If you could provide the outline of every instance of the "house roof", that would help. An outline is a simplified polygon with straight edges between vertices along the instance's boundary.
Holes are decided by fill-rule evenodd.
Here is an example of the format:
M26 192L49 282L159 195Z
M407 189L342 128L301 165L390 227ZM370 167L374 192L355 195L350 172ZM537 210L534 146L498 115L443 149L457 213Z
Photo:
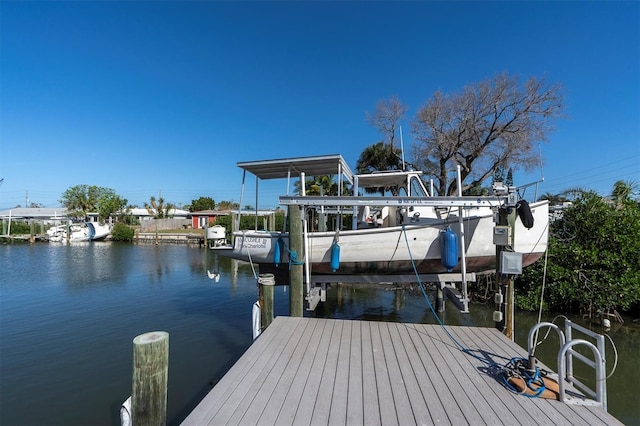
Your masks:
M0 217L6 218L10 217L13 218L36 218L47 219L64 218L67 214L67 209L63 207L51 208L31 208L20 207L4 210L0 210Z
M290 158L267 160L244 162L237 162L238 167L253 174L260 179L272 179L292 177L298 177L304 172L306 176L339 175L343 175L350 183L353 183L353 173L341 155L340 154L330 155Z
M238 210L203 210L201 211L191 212L191 216L226 216L230 215L234 213L239 213L244 216L245 215L253 215L264 216L273 214L276 210L257 210L259 211L251 210L243 210L239 212Z
M128 211L134 216L140 217L147 216L152 217L150 216L154 216L148 212L146 208L132 208ZM169 215L172 216L186 217L192 214L186 210L178 209L169 209ZM155 209L151 208L152 211L155 211Z
M191 212L192 217L193 216L211 216L228 215L233 211L229 210L213 210L209 209L207 210L203 210Z

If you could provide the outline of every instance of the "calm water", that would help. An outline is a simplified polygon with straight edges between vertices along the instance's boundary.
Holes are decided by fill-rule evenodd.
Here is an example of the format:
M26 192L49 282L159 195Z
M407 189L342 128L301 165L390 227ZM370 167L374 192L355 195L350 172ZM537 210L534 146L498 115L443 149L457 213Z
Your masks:
M179 245L122 245L107 243L82 243L70 245L42 244L0 245L0 425L119 425L119 406L131 393L132 341L135 336L153 330L168 331L170 336L168 419L171 424L179 423L251 343L251 306L258 297L254 276L250 265L216 257L207 250ZM340 286L330 289L327 304L314 315L335 318L435 323L420 291L387 287ZM616 372L608 381L609 411L628 425L640 424L640 399L636 390L640 379L640 327L630 324L610 332L621 355ZM492 326L491 307L472 305L470 314L463 315L451 308L444 315L445 324ZM524 346L527 330L535 321L535 316L519 314L516 320L517 342ZM551 339L537 350L542 361L555 367L556 343ZM287 287L276 287L275 315L288 314ZM222 274L219 282L208 279L207 270L217 270Z

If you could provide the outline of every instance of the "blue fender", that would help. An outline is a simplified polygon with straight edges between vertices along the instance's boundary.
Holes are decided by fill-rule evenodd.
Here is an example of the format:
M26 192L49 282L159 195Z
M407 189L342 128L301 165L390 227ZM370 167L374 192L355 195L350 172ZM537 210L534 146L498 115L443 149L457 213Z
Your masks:
M331 268L333 272L335 272L339 269L340 253L340 247L338 243L334 242L331 247Z
M447 229L440 233L440 239L441 261L442 265L446 267L449 272L458 264L458 245L457 236L448 226Z

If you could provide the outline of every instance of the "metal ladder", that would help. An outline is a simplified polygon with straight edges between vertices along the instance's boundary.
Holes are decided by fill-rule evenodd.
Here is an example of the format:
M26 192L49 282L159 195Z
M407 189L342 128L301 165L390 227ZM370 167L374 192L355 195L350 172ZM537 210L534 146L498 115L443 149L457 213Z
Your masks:
M561 402L572 403L581 403L567 398L565 386L567 382L595 400L607 412L606 377L605 342L604 336L581 326L567 319L564 332L555 324L547 322L538 323L531 328L528 334L528 352L531 360L534 353L534 335L541 327L550 327L557 332L561 345L557 358L557 368L559 387L559 398ZM573 374L573 363L574 359L578 360L590 367L595 369L596 379L595 391L578 379ZM579 345L585 346L590 349L594 356L593 360L577 352L573 348ZM579 331L595 340L596 344L583 339L573 339L573 330Z

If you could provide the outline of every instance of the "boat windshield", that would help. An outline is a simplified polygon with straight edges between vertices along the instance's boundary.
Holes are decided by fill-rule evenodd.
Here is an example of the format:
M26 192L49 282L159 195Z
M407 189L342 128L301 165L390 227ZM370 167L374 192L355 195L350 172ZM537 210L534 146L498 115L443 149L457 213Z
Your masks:
M409 177L410 183L410 196L415 197L425 197L429 196L428 192L424 186L423 182L419 177L414 175Z

